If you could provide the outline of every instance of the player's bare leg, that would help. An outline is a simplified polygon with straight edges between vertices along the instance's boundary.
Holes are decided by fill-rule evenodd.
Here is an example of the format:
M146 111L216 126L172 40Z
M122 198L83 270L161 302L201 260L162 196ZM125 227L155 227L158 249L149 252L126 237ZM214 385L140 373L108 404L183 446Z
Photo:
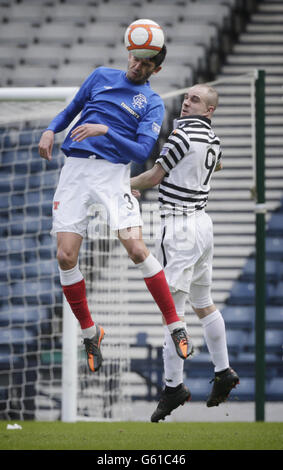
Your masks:
M87 355L89 369L93 372L97 371L101 367L102 361L102 357L100 349L101 342L104 336L104 331L102 327L94 324L88 306L86 295L86 288L84 279L78 265L78 258L81 245L83 239L79 234L68 232L59 232L57 235L57 257L59 265L60 277L62 288L65 296L74 314L80 323Z
M181 321L177 314L173 299L161 265L155 257L150 253L143 240L141 227L131 227L119 231L119 239L126 249L129 256L141 271L147 287L158 306L163 316L172 336L178 354L182 359L186 359L190 353L189 347L189 339Z

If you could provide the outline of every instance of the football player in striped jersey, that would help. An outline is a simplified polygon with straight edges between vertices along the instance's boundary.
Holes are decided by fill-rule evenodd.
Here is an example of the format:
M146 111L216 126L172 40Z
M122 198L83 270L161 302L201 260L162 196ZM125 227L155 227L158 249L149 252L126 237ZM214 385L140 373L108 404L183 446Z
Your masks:
M239 381L239 377L230 366L227 347L225 325L222 315L213 302L211 295L213 248L213 231L212 222L205 210L210 189L210 181L214 171L222 170L222 155L220 143L211 126L211 119L218 104L218 93L209 84L197 84L188 89L182 104L180 117L175 122L175 127L163 147L153 167L149 170L131 179L131 190L140 190L159 185L159 197L161 220L161 231L157 249L157 256L163 267L175 304L177 313L185 324L185 302L189 300L203 327L204 336L215 371L214 384L207 402L208 407L217 406L227 398L231 390ZM157 407L150 420L156 422L170 414L172 410L191 398L190 390L183 384L183 361L177 356L171 336L166 325L164 323L164 348L163 352L165 379L165 387Z

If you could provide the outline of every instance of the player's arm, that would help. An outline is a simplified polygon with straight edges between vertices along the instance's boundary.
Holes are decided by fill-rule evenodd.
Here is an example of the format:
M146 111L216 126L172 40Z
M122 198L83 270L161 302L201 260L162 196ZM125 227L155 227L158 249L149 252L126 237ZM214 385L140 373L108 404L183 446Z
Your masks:
M155 139L149 136L139 134L136 141L125 138L105 125L101 124L85 123L72 130L71 137L74 141L79 142L89 137L96 137L102 135L106 136L119 150L119 154L129 155L131 156L131 160L140 163L144 163L151 153L155 144Z
M130 181L131 185L131 189L137 189L142 190L150 188L160 184L166 173L165 171L159 163L156 163L151 169L137 176L131 178Z
M52 152L54 141L54 132L50 130L46 130L42 135L38 146L39 155L43 158L49 161L52 159Z
M158 137L164 113L164 104L158 99L157 105L153 105L151 109L146 114L143 120L140 122L135 139L125 137L108 126L106 125L94 123L86 123L72 130L71 138L75 141L79 142L88 137L94 137L102 135L106 137L116 147L119 154L130 156L130 159L135 162L141 164L145 162L151 154Z
M185 133L179 129L173 131L168 138L167 142L165 143L153 168L135 177L131 178L131 189L147 189L160 184L166 174L167 174L182 160L189 150L189 142Z
M54 141L54 134L62 131L67 128L74 119L82 110L85 102L89 96L92 84L96 76L94 71L85 81L82 85L77 93L73 99L66 108L57 115L51 122L47 128L43 133L40 140L38 147L39 154L43 159L51 160L52 156L52 152Z

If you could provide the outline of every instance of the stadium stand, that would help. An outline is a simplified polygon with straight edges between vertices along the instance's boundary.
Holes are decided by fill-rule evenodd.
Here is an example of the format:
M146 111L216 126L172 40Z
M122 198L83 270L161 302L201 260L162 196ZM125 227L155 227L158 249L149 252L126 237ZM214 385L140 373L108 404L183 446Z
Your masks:
M282 158L282 109L278 110L279 87L282 82L281 48L283 43L282 27L278 24L283 5L276 1L224 1L179 1L177 7L170 1L156 2L125 2L116 9L113 1L80 1L79 8L75 2L43 1L0 1L0 86L22 86L79 85L93 67L103 64L124 67L125 61L122 44L124 24L149 13L168 28L168 71L156 81L155 88L161 92L189 85L199 78L210 79L216 76L236 75L259 65L267 70L267 203L271 216L268 222L266 244L267 264L266 349L267 377L266 398L271 401L282 400L283 286L283 243ZM48 352L51 340L57 351L61 350L59 328L51 338L52 318L60 318L62 302L55 259L55 248L49 234L51 224L50 211L57 170L63 162L57 146L52 164L48 166L37 158L37 137L28 128L20 133L21 151L15 150L8 135L3 136L0 129L1 157L0 180L0 278L1 282L0 319L0 367L7 372L6 378L9 383L28 384L21 392L25 399L26 419L33 418L36 372L39 344ZM229 141L229 127L236 117L226 116L225 99L216 122L224 137L227 158L226 173L216 177L208 208L214 221L215 233L215 282L213 295L225 318L231 362L241 377L241 383L232 399L254 400L254 278L255 266L253 254L254 234L247 231L246 222L252 212L245 184L245 152L235 164L239 141ZM131 278L129 289L132 298L130 327L136 340L132 347L131 367L133 374L143 379L146 386L144 392L133 393L133 398L154 400L162 385L162 330L158 313L141 285L138 273L129 265ZM186 381L192 392L193 400L205 400L210 389L209 378L214 375L198 321L189 312L188 321L196 338L197 355L185 363ZM237 220L239 233L230 238L224 230L228 211L232 222ZM156 203L156 191L147 191L144 201ZM27 350L25 380L22 375L23 347ZM175 110L171 108L163 132L172 120ZM8 214L7 207L11 197L13 209ZM277 46L273 54L263 48ZM54 374L60 374L60 364L54 367ZM7 397L1 388L0 402ZM237 90L231 87L228 93L237 95ZM145 232L149 222L145 213ZM181 58L185 61L175 72ZM112 31L105 37L106 26ZM190 51L187 59L183 47ZM34 256L35 245L40 256ZM27 208L23 211L23 196Z

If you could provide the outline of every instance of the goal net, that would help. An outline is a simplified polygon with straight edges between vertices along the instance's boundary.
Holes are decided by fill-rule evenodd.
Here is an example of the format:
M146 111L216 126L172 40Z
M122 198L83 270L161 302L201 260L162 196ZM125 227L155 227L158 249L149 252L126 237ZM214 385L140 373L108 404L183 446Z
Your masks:
M87 369L84 350L78 325L62 297L56 258L56 242L50 235L52 199L64 159L60 147L63 135L57 134L51 163L39 158L37 148L41 133L50 121L64 106L64 101L74 94L75 89L14 89L1 89L0 134L1 165L0 170L0 262L1 292L0 315L0 419L75 420L79 419L110 420L136 419L133 398L148 398L149 383L152 388L154 397L159 389L162 364L145 370L151 348L162 346L163 336L160 315L140 276L130 262L124 249L99 219L100 215L96 207L91 207L89 230L80 254L80 267L86 279L89 305L96 321L105 327L106 335L103 344L103 366L99 374L90 374ZM226 78L213 84L219 92L220 104L213 120L215 133L221 138L225 160L225 172L214 175L208 209L214 222L215 244L213 299L221 310L229 295L232 287L249 255L253 253L255 244L255 202L251 195L254 187L255 125L254 85L256 74L252 73L240 77ZM144 226L144 240L153 252L159 224L157 189L146 192L141 204ZM169 128L178 113L183 89L164 96L168 121L164 124ZM197 351L203 344L203 336L200 324L188 305L187 320ZM268 208L273 209L280 199L283 191L268 184ZM272 182L272 167L269 174ZM192 380L190 387L195 388Z
M97 374L90 374L86 366L86 359L78 324L62 295L56 258L56 240L50 236L53 195L64 160L60 147L64 135L56 135L52 162L47 162L38 156L38 144L41 134L51 120L63 107L75 89L52 89L8 90L1 99L0 123L1 179L1 217L0 222L1 246L0 364L0 418L5 419L31 419L46 420L63 419L70 422L79 419L126 419L129 401L127 384L130 360L129 351L127 271L128 262L124 249L102 221L100 208L94 206L90 209L88 235L84 241L80 256L80 267L85 277L90 310L95 313L95 320L105 328L107 338L103 345L103 369Z

